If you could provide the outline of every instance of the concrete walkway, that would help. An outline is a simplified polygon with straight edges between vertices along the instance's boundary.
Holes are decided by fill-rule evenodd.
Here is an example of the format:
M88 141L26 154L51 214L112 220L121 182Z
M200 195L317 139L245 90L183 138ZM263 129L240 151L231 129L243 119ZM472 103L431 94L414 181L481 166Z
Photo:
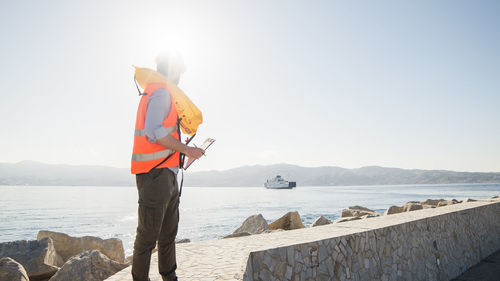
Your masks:
M375 229L387 227L412 221L424 219L435 216L490 204L497 200L490 200L457 204L438 208L421 210L392 215L332 224L318 227L256 235L236 238L212 240L199 242L178 244L176 249L178 266L177 274L180 280L242 280L246 270L249 257L251 252L261 251L274 248L313 242ZM107 279L107 281L131 281L131 267L128 267ZM162 281L157 265L158 261L156 253L152 258L150 274L151 281ZM476 279L457 279L461 280L478 280Z
M500 251L497 252L489 256L478 264L465 272L462 275L452 281L500 281Z

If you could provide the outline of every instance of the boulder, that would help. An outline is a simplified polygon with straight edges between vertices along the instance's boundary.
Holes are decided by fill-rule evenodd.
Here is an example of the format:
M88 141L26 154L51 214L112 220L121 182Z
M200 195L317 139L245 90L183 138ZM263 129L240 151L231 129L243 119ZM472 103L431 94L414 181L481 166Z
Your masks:
M108 257L97 250L89 250L78 255L71 257L49 281L64 281L68 280L75 281L101 281L106 279L112 275L128 266L127 264L119 263L108 258Z
M0 281L29 281L29 279L26 271L23 266L11 258L7 257L2 257L4 258L0 258Z
M477 200L469 198L467 198L461 201L462 203L467 202L476 202Z
M424 205L437 206L439 202L444 201L446 200L442 199L427 199L427 200L420 202L423 206ZM425 206L424 207L425 209Z
M268 223L267 222L260 213L249 217L244 221L240 227L236 229L233 233L234 234L242 232L246 232L252 234L259 234L269 229Z
M451 200L443 201L439 202L437 206L440 207L450 205L456 204L459 202L455 199L453 199Z
M187 238L181 238L183 239L177 238L176 237L175 242L176 244L189 243L191 242L191 240ZM157 242L155 247L152 251L152 253L156 253L157 252L159 247ZM124 263L126 263L126 257L124 260Z
M186 243L190 243L191 241L191 240L187 238L177 239L176 237L175 242L177 244Z
M367 215L379 215L378 213L365 207L359 206L351 206L347 209L342 210L342 214L341 217L359 217Z
M372 215L366 215L359 217L362 219L366 219L380 216L380 214L376 213L378 214Z
M311 225L311 227L319 226L323 225L332 224L332 221L329 219L323 216L321 216L316 219L315 220Z
M384 214L387 215L389 215L403 212L404 208L399 206L392 206L390 207L386 210Z
M262 233L269 233L282 232L286 230L281 229L275 229L273 230L267 230L264 232Z
M223 239L228 238L233 238L246 236L250 236L251 234L252 233L244 232L237 232L239 233L234 233L223 237Z
M493 196L485 200L491 202L495 202L499 201L499 196Z
M301 218L298 212L294 211L295 212L289 212L280 218L269 225L269 229L272 230L280 229L287 230L291 230L296 229L305 228L301 220Z
M403 206L403 212L407 212L412 211L419 210L423 209L423 207L421 203L409 202L404 205Z
M57 266L62 264L62 258L56 253L51 238L44 238L38 241L36 240L27 241L29 240L23 240L11 242L0 243L0 257L9 257L22 264L27 273L30 280L41 280L49 278L60 268Z
M105 240L98 237L87 236L81 237L73 237L63 233L41 230L38 234L37 239L39 240L46 237L50 237L58 254L62 257L63 261L66 262L69 258L73 256L89 250L98 250L109 258L120 263L124 263L124 251L122 241L116 238L105 239Z
M342 218L343 217L339 218L335 220L334 219L334 223L339 223L346 222L350 221L359 220L362 218L360 217L348 217Z
M133 255L130 255L126 257L124 263L128 265L132 265L133 259Z

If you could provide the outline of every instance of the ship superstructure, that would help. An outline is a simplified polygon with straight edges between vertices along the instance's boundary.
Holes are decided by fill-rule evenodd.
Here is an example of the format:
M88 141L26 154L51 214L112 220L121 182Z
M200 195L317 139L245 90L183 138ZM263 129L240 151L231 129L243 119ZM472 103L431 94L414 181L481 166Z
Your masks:
M271 179L268 179L264 184L265 187L269 189L290 189L296 187L296 182L290 182L285 180L279 175L278 175Z

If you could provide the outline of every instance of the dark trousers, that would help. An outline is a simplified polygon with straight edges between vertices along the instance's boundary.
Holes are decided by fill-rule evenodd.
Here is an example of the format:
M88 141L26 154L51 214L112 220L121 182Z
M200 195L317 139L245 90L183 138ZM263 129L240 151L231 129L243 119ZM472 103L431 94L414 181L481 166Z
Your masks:
M132 269L132 276L134 281L148 281L151 256L153 250L158 242L158 261L159 271L164 281L175 280L176 261L175 246L175 239L178 229L179 213L178 209L179 203L179 196L176 176L172 171L167 168L154 169L148 173L140 174L136 175L136 179L139 197L138 220L138 224L134 246Z

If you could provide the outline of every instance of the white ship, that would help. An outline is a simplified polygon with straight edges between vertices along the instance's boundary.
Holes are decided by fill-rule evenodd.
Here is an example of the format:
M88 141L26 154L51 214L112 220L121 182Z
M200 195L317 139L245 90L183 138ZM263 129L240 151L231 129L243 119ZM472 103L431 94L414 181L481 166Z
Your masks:
M277 175L277 176L271 179L268 179L264 184L265 187L269 189L290 189L294 187L296 187L296 182L292 182L286 181L279 175Z

